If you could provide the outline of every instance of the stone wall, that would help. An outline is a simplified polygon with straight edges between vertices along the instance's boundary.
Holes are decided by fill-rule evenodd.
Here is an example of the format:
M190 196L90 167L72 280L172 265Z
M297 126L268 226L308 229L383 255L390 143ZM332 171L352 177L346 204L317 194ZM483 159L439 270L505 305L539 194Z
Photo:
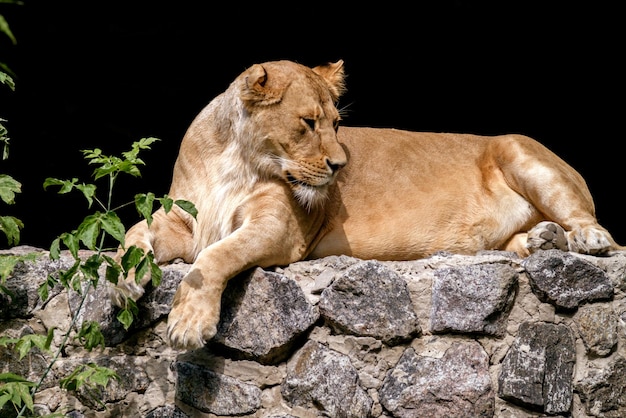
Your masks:
M107 347L89 352L72 342L64 351L35 399L39 414L58 412L73 417L535 417L539 416L626 417L626 301L626 252L607 257L582 256L550 249L522 260L506 252L485 252L472 257L443 253L424 260L401 262L365 261L343 256L296 263L270 271L258 269L231 280L223 298L223 312L217 336L203 349L187 352L174 351L165 343L165 321L175 289L190 265L176 263L163 268L163 283L146 294L139 304L141 316L127 332L115 318L117 312L109 303L105 285L89 290L74 327L88 320L100 323ZM56 287L45 302L39 300L36 289L49 275L70 267L74 260L66 255L53 262L42 250L18 246L3 253L42 252L37 262L20 264L6 284L13 296L0 295L0 335L13 337L57 328L52 346L58 346L79 304L80 295ZM116 370L121 378L97 393L62 391L57 383L80 363L93 362ZM36 351L21 359L11 350L0 346L1 372L11 371L36 381L49 362L50 354Z

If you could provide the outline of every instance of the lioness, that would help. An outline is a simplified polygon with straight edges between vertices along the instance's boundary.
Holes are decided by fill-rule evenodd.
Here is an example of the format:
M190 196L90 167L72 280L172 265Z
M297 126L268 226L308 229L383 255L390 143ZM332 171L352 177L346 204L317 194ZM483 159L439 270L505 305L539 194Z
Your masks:
M311 68L289 61L268 62L251 66L235 79L225 92L213 99L194 120L183 138L168 196L193 202L198 210L197 219L176 207L167 214L162 208L155 212L150 228L144 220L128 230L125 246L135 245L154 254L156 262L163 263L179 258L193 265L176 292L168 321L168 337L172 347L196 349L215 335L220 313L221 296L229 279L250 268L284 265L304 259L343 254L365 259L404 260L426 257L440 250L468 254L487 249L513 250L523 257L539 249L556 248L594 255L621 248L596 220L593 199L581 175L552 152L531 138L519 135L484 136L339 126L341 116L335 104L345 90L343 61ZM138 300L150 278L145 276L138 284L131 278L120 280L112 294L113 301L122 307L126 296ZM117 258L125 252L120 247Z

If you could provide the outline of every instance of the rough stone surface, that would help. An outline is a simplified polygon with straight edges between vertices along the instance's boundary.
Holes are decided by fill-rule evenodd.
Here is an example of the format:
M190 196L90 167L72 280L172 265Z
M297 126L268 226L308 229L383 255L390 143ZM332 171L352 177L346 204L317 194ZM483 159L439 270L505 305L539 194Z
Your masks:
M44 302L38 299L37 290L47 277L72 266L75 260L64 252L59 260L51 261L45 251L24 246L0 251L0 255L38 252L38 261L19 264L5 284L13 294L0 296L0 338L0 373L12 372L38 382L68 331L70 339L35 396L35 414L62 414L69 417L173 417L318 418L324 416L417 417L428 416L520 418L555 416L581 418L626 416L626 252L599 257L545 251L527 261L499 250L468 256L440 252L426 259L401 262L362 261L345 255L300 262L274 269L255 269L231 281L225 295L219 335L204 348L191 351L174 351L166 342L166 318L176 287L190 266L182 263L163 266L163 282L157 288L149 288L138 304L141 313L127 332L116 321L116 308L110 307L104 278L97 288L88 290L85 304L77 293L55 285ZM79 365L91 363L112 368L121 378L95 391L61 389L58 383ZM8 339L34 334L44 335L55 328L50 353L36 348L21 359ZM80 324L94 320L105 333L105 345L88 352L74 338ZM5 408L0 418L16 416ZM71 313L77 313L77 324L71 326ZM81 251L82 260L92 254Z
M530 277L533 290L541 300L553 304L558 308L565 310L572 310L585 303L613 298L614 288L605 271L577 256L557 250L538 251L528 257L523 264Z
M571 330L565 326L547 323L527 323L520 324L517 338L507 353L502 363L502 367L499 377L499 396L512 402L517 403L552 414L569 413L573 396L572 379L574 366L576 358L575 353L574 340Z
M618 339L618 319L613 309L607 306L601 305L585 305L580 308L574 317L581 338L588 352L592 356L606 356L610 354L616 346Z
M447 350L441 359L418 355L413 348L408 348L402 355L397 365L388 371L380 391L381 404L396 417L402 418L463 416L472 417L494 417L494 393L488 369L489 361L488 355L478 343L470 342L466 343L455 343Z
M222 298L222 312L217 334L214 338L213 342L229 349L232 355L256 360L263 364L284 360L296 339L313 325L319 317L318 309L308 302L303 292L295 281L282 275L257 268L250 274L244 274L230 281Z
M316 342L310 340L300 349L288 363L286 379L281 386L281 392L286 401L294 405L319 409L321 414L332 417L361 418L369 417L371 408L373 402L360 385L357 371L351 363L349 357L331 350Z
M351 334L359 336L371 336L391 345L416 338L422 331L417 317L413 309L406 282L394 272L379 263L372 261L366 261L349 268L327 288L322 292L319 306L321 314L336 332Z
M502 336L506 330L507 318L514 301L518 275L517 271L511 264L479 264L453 268L443 268L435 270L435 280L433 284L432 297L431 331L436 332L454 332L469 333L474 332Z
M218 415L235 416L252 413L259 409L261 405L261 390L257 387L201 367L197 365L181 361L176 363L178 375L176 397L180 400L201 411Z
M575 386L585 407L585 412L591 416L597 417L616 418L621 418L625 416L626 404L626 358L618 356L607 365L600 369L591 369L585 377Z

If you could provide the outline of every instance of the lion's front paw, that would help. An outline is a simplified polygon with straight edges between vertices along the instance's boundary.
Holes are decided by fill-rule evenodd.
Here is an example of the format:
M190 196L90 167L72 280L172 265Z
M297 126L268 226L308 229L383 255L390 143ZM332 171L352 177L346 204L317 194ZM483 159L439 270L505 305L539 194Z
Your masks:
M173 307L168 317L167 337L171 346L180 349L196 349L201 347L216 334L219 317L219 311L220 301L218 297L216 301L204 292L197 290L193 290L183 281L177 291L174 301Z
M530 253L533 253L539 250L558 249L564 251L569 251L568 243L565 231L563 227L556 223L548 221L543 221L538 224L528 232L527 242L526 246Z
M145 291L143 287L134 282L134 278L130 278L126 280L120 280L117 285L110 287L109 291L109 295L112 302L120 308L124 308L126 305L126 299L131 299L135 301L142 297Z

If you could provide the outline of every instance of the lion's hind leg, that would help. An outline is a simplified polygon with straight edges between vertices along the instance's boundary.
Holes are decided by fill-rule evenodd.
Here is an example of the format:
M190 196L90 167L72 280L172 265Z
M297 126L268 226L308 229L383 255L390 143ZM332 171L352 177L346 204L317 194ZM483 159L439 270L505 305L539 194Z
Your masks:
M616 244L609 232L599 224L596 218L594 204L590 191L581 175L556 155L542 145L530 138L518 135L498 137L490 151L497 161L507 183L511 188L521 195L540 213L544 220L532 228L527 235L526 247L530 253L540 250L555 248L563 250L587 254L602 254L623 248Z

